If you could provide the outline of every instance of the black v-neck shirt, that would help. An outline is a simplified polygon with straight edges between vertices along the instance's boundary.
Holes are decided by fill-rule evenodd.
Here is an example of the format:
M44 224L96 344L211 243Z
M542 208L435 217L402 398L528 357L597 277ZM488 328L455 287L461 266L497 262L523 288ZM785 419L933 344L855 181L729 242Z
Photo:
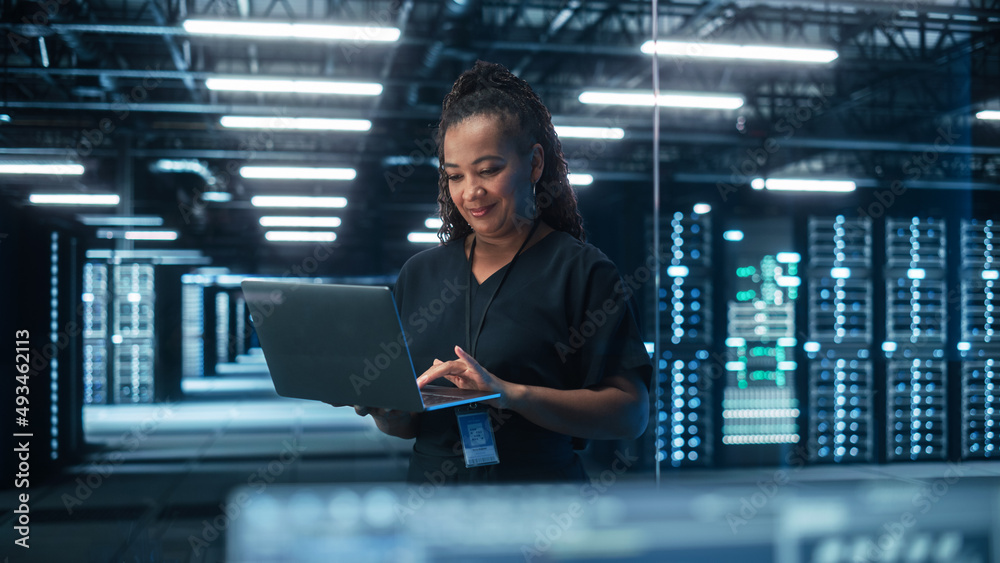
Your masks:
M522 252L489 307L474 357L485 368L504 381L561 389L580 389L598 384L605 375L634 372L649 387L652 366L637 324L633 297L611 261L600 250L561 231L552 232ZM454 409L449 409L418 414L416 439L408 480L415 482L460 482L580 480L586 478L570 437L539 427L513 412L490 409L500 464L470 469L465 467ZM416 372L420 374L432 366L433 360L456 360L455 344L467 350L466 291L471 291L473 331L477 326L487 303L508 268L508 264L479 284L473 275L470 289L470 265L465 253L464 238L421 252L407 260L400 272L394 293ZM434 384L452 385L442 378Z

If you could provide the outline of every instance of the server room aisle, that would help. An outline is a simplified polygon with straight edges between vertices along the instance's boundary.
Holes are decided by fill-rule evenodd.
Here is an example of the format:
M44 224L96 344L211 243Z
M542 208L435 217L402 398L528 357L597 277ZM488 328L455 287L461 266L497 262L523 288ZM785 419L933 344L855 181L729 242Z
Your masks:
M147 405L88 406L84 413L87 440L93 446L84 464L69 468L59 479L32 489L31 561L116 562L120 561L201 562L223 561L228 518L222 517L226 495L233 487L248 485L252 493L264 492L271 483L330 483L353 481L398 481L404 477L411 443L379 434L370 418L360 418L349 408L336 409L320 403L276 398ZM12 514L7 512L0 523L5 546L13 545ZM2 506L14 506L14 490L0 493Z

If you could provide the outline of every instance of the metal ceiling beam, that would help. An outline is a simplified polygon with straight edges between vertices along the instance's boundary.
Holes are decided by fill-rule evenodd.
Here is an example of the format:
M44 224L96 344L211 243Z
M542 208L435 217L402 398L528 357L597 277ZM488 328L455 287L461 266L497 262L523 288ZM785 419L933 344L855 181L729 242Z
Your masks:
M396 22L397 29L404 33L409 21L413 8L413 0L406 0L400 9ZM394 48L390 52L385 61L380 72L379 77L380 83L388 79L392 71L395 59L398 52L398 48ZM376 114L380 109L385 96L380 95L375 97L369 114ZM370 136L366 136L361 139L358 152L364 154Z
M164 35L162 38L164 43L167 47L174 65L178 71L183 72L187 71L188 67L185 58L171 36ZM201 101L201 95L192 77L186 76L181 79L189 92L192 100L197 103ZM155 19L159 25L166 27L167 21L167 17L159 5L156 0L152 0L149 4Z
M203 38L203 36L191 34L181 27L140 25L92 24L52 24L48 26L39 26L9 23L0 23L0 30L7 30L25 36L48 36L52 34L75 33L88 33L108 35L123 35L172 36ZM587 54L635 56L639 45L600 45L556 44L545 41L498 41L487 40L470 42L473 49L485 52L490 49L573 54ZM370 47L381 46L385 48L427 46L433 44L434 40L409 37L403 37L399 41L391 43L371 43ZM923 30L936 32L947 31L955 31L954 23L943 21L936 25L933 21L929 21ZM987 29L982 29L970 27L961 31L970 33L1000 30L1000 20ZM234 38L230 41L250 40Z
M890 140L862 140L847 138L809 138L797 136L792 138L781 140L781 147L849 151L905 152L920 153L928 151L936 152L940 151L940 146L935 147L934 143L920 143ZM741 149L760 146L760 139L748 139L731 134L701 133L665 130L660 135L662 141L667 144L690 145L730 145ZM948 146L948 152L955 154L969 154L1000 155L1000 147L979 146L957 143ZM194 157L201 154L203 158L245 158L247 151L219 151L192 149L181 151ZM0 154L22 154L41 155L50 153L44 151L56 151L51 154L66 155L66 149L56 149L0 148ZM651 131L627 129L631 124L623 124L628 132L627 139L619 142L624 143L631 141L645 142L650 137ZM648 118L631 122L634 127L649 126ZM147 149L158 155L170 153L171 149ZM386 112L387 114L398 113L394 117L414 117L411 113ZM281 151L268 151L269 158ZM278 159L290 159L295 157L281 155ZM568 145L571 141L564 141L564 145ZM229 156L208 156L213 154ZM222 130L218 132L232 132Z
M550 23L547 29L539 38L537 42L541 44L546 44L572 19L583 4L582 0L568 0L561 10L557 14ZM537 51L530 52L522 57L519 62L511 68L511 72L518 76L522 75L527 67L535 57Z
M708 0L698 7L696 11L679 26L672 30L668 30L664 36L672 38L677 37L681 37L687 34L691 34L696 33L701 24L709 18L715 16L721 7L734 4L729 0Z
M950 29L971 32L997 30L1000 25L995 11L954 6L942 6L919 3L919 7L951 16L962 16L975 17L974 21L965 19L927 20L919 13L914 17L907 15L899 15L899 2L850 2L838 3L862 9L857 12L833 12L832 17L829 12L819 10L811 11L801 8L802 4L797 0L791 3L797 9L779 8L773 6L755 6L753 12L755 20L786 24L792 21L822 25L842 25L862 23L871 20L871 11L883 10L888 17L891 13L893 26L919 29L921 25L928 25L927 29L935 31ZM2 22L0 28L28 37L67 33L94 33L118 35L146 35L199 37L178 26L93 23L64 23L52 22L46 25L38 25L9 22ZM599 13L608 7L607 3L585 3L585 8ZM664 10L663 16L677 15L682 16L690 11L690 7L680 10L673 6L673 11ZM816 21L800 22L811 15L817 15ZM637 12L635 17L648 18L644 12Z

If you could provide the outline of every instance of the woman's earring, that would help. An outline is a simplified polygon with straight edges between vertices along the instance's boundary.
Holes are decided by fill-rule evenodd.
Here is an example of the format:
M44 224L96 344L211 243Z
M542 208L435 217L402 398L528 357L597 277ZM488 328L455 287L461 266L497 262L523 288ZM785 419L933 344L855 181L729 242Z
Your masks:
M538 207L538 181L534 182L532 187L533 191L532 205L533 209L532 217L537 218L540 214Z

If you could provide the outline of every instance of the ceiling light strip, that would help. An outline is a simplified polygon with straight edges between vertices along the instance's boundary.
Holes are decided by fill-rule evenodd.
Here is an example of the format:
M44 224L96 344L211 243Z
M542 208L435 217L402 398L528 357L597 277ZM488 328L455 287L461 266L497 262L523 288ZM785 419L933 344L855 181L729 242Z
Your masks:
M261 93L287 93L310 94L342 95L377 96L383 92L382 84L374 83L273 79L226 78L220 77L206 78L206 86L209 90L222 91L237 91Z
M800 63L826 64L838 58L837 51L829 49L752 45L720 44L697 42L647 41L640 47L643 54L651 54L655 51L659 55L666 56L742 60L769 61Z
M608 140L621 140L624 136L624 129L616 127L597 127L577 126L555 125L556 134L561 138L584 138Z
M579 102L586 104L614 105L648 107L653 107L654 103L660 107L666 107L700 109L736 109L743 106L744 100L741 96L675 92L671 93L662 93L658 96L648 93L596 91L583 91L579 97Z
M356 176L356 171L352 168L308 167L281 167L259 166L245 166L240 168L240 174L243 178L254 179L306 180L353 180Z
M183 22L183 28L190 34L199 35L260 38L265 39L291 39L329 41L392 42L397 41L401 34L399 28L373 26L369 25L359 26L311 24L273 22L199 20L193 19Z
M265 239L274 242L331 242L336 240L336 233L332 232L316 231L269 231L265 233Z
M162 226L164 222L163 218L158 216L129 216L107 215L81 215L76 217L82 224L90 226L140 226L151 227Z
M853 192L856 188L856 182L848 180L826 180L783 178L772 178L766 179L758 178L751 181L751 187L756 190L765 189L773 191L794 191L817 192Z
M29 201L34 204L45 205L118 205L120 199L118 195L114 194L30 194Z
M225 116L220 119L220 123L223 127L230 128L276 130L323 131L350 131L365 132L371 130L371 121L358 119L308 118L234 116Z
M328 196L255 196L251 198L251 204L256 207L285 207L308 208L341 208L346 207L348 202L346 198L342 197Z
M126 231L124 234L124 238L128 240L144 240L167 241L177 240L179 234L175 231L170 231L164 230L162 231Z
M259 220L260 225L266 227L339 227L342 223L339 217L332 216L328 217L314 216L262 216Z
M421 244L435 244L440 243L440 239L438 238L437 233L431 232L421 232L412 232L407 235L407 240L412 243Z
M72 163L33 163L29 164L17 163L0 163L0 174L37 175L81 175L86 171L83 165Z

